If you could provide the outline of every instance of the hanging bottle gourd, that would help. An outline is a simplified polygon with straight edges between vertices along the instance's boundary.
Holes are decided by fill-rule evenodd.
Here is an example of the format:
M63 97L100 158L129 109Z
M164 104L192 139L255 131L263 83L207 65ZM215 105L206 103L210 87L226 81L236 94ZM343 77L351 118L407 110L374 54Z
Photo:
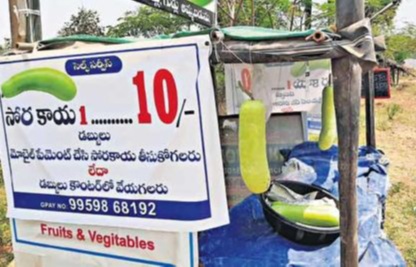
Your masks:
M241 169L241 174L246 186L252 193L259 194L266 192L270 185L271 181L267 158L266 135L266 108L262 101L255 100L248 100L241 105L239 119L239 153Z
M331 83L331 78L330 78L327 86L323 89L322 104L322 112L321 117L322 123L322 127L319 138L319 146L320 150L324 151L329 150L336 141L337 137L336 115L335 111L334 96L334 89Z

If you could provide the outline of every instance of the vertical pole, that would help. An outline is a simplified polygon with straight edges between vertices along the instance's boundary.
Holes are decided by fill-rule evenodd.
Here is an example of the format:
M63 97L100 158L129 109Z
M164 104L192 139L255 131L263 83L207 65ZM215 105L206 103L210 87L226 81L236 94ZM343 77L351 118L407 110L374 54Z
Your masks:
M304 0L304 6L305 20L304 24L305 26L305 30L307 30L311 29L312 25L312 0Z
M396 71L397 75L396 78L395 81L396 79L395 84L396 86L399 85L400 79L400 69L397 69L397 73Z
M40 12L40 0L26 0L28 4L27 5L29 9L33 11L33 13L29 15L27 19L28 21L27 25L28 27L26 31L27 31L27 37L25 41L30 43L38 41L42 39L41 19ZM39 12L39 14L35 14L35 12Z
M291 16L289 30L292 31L294 22L295 9L297 4L297 0L294 0L292 5L291 8Z
M218 95L217 93L218 87L216 73L215 63L214 65L212 61L210 61L210 67L211 75L213 86L216 103L217 109L217 114L221 114L220 109L219 100L218 102L217 96Z
M361 89L362 71L360 66L355 58L348 56L343 58L332 60L335 94L335 104L337 119L337 125L339 140L339 166L340 180L339 184L340 200L340 224L341 246L341 266L346 267L358 267L358 225L357 202L356 183L358 152L360 101ZM337 29L341 29L350 25L364 18L364 0L338 0L336 3L336 23Z
M36 41L41 40L42 36L41 28L40 5L40 0L9 0L9 12L10 18L11 32L12 48L17 48L17 43L31 43Z
M374 73L375 72L371 71L368 73L368 77L369 85L366 89L365 108L366 106L366 134L367 146L371 147L376 148L375 129L375 123L374 102L375 93L374 88Z
M215 65L211 63L210 64L211 76L213 84L214 91L216 91L218 89L217 86L216 72Z
M328 17L328 25L331 26L334 22L334 21L333 17L329 16ZM327 0L327 5L328 3L329 8L333 5L335 4L335 0Z
M9 15L10 19L11 35L11 48L16 48L18 42L22 42L23 41L23 37L19 34L19 29L18 14L16 13L17 7L17 0L9 0Z
M251 20L251 25L254 26L255 26L255 7L254 0L251 0L251 13L252 11L251 17L252 15Z

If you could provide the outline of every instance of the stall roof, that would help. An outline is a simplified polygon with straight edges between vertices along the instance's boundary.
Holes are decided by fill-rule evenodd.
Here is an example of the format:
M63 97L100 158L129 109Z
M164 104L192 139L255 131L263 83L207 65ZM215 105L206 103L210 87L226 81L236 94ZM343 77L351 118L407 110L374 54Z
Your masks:
M40 41L39 44L43 45L47 45L55 43L70 42L78 41L85 42L99 43L114 44L121 44L134 42L134 40L123 38L117 38L107 37L88 35L71 35L73 36L59 37L53 38Z
M317 31L313 29L305 31L288 31L258 27L244 26L237 26L235 27L230 27L218 29L210 29L199 31L185 31L167 35L159 35L152 39L165 39L189 37L192 36L209 34L215 31L221 31L228 40L241 41L271 41L284 40L296 38L305 38ZM73 36L59 37L43 40L40 42L40 45L48 45L57 43L78 41L83 42L88 42L110 44L121 44L142 41L147 39L127 38L119 38L85 35L71 35ZM328 33L330 31L323 30Z
M298 38L305 38L311 35L317 31L313 29L304 31L290 31L274 29L258 27L246 26L236 26L234 27L230 27L218 29L212 29L196 32L180 32L172 35L171 37L175 38L182 37L186 37L198 34L204 34L211 33L217 31L221 32L224 36L226 40L241 41L275 41L291 39ZM328 33L330 31L322 30Z
M287 31L257 27L243 26L224 28L209 29L193 32L179 32L174 34L157 36L151 39L171 39L210 34L214 44L213 61L217 63L261 63L285 61L301 61L328 58L336 58L351 55L357 58L365 69L370 69L377 63L374 50L376 41L371 34L371 26L369 20L363 20L355 24L340 30L335 34L328 30ZM85 45L100 45L121 44L145 41L150 39L117 38L83 35L75 35L66 37L59 37L40 41L36 46L34 51L54 50ZM320 33L321 39L316 38L316 33Z

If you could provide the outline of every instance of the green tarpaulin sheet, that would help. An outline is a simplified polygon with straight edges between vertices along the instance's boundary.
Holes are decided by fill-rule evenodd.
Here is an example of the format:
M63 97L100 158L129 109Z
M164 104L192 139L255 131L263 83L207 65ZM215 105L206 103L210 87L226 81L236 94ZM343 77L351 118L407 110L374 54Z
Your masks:
M123 38L119 38L105 37L89 35L71 35L73 36L62 37L58 37L41 41L40 44L43 45L48 45L56 43L69 42L73 42L77 41L84 42L103 43L110 44L122 44L135 42L135 40L132 40Z
M219 29L227 39L239 41L260 41L281 40L285 40L293 38L303 38L308 36L315 32L313 29L305 31L293 31L293 32L281 30L246 26L239 26L235 27L231 27ZM44 40L39 43L42 45L48 45L65 42L72 42L74 41L89 42L111 44L120 44L129 43L148 40L149 39L133 39L121 38L103 37L87 35L72 35L74 36L60 37ZM160 35L153 38L154 39L165 39L180 38L198 35L210 34L215 29L208 29L200 31L192 31L180 32L168 35Z
M305 31L290 31L273 29L257 27L245 26L237 26L235 27L231 27L218 29L223 33L227 39L239 41L258 41L281 40L285 40L295 38L304 38L314 33L316 31L313 29ZM208 33L213 30L207 30L200 32L183 32L175 34L171 37L175 38L180 37L184 37L199 34L204 34Z

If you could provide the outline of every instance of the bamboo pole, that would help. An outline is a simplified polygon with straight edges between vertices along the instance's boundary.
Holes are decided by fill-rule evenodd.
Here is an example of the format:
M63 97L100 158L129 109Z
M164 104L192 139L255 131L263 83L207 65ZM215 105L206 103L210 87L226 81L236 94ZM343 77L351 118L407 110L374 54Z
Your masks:
M338 59L334 59L332 67L334 77L335 99L335 103L337 119L337 125L339 140L339 166L340 180L339 184L340 200L340 221L341 243L341 266L350 267L354 267L358 266L358 225L357 202L356 184L358 151L359 129L360 99L361 89L362 69L355 58L349 56ZM364 18L364 0L338 0L336 3L336 23L337 29L341 29L354 23Z

